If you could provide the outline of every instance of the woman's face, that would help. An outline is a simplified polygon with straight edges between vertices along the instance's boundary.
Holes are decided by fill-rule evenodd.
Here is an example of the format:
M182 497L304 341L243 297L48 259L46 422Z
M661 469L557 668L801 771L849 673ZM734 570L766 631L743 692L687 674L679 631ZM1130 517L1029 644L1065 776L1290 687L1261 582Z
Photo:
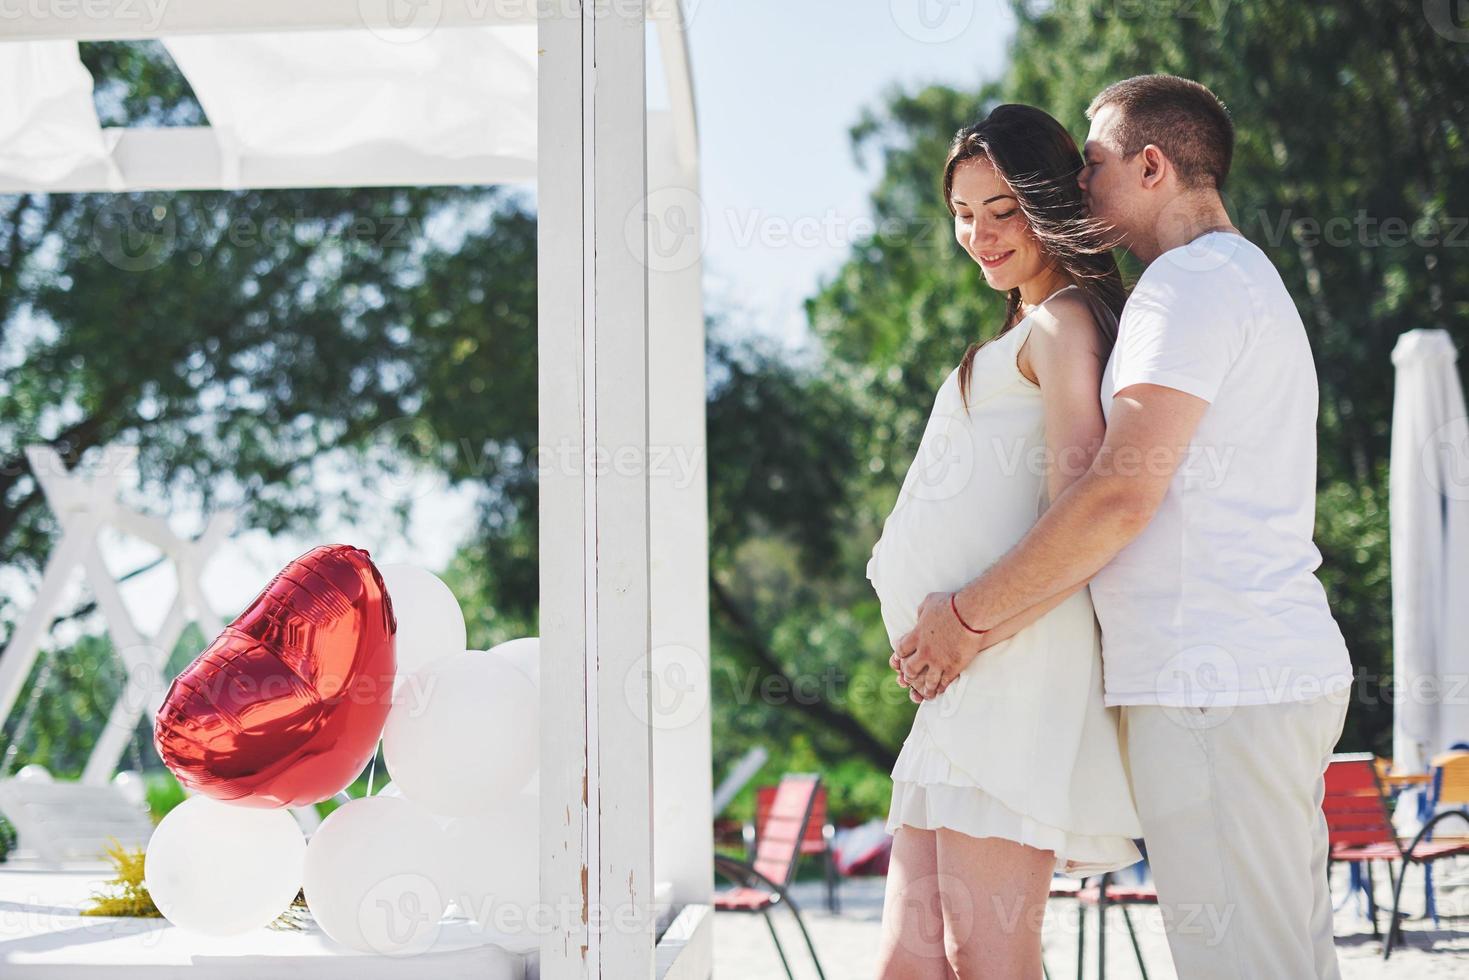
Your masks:
M987 282L993 288L1003 292L1017 287L1044 271L1047 263L1018 205L1014 191L985 157L975 157L960 163L955 170L951 192L957 240L980 267Z

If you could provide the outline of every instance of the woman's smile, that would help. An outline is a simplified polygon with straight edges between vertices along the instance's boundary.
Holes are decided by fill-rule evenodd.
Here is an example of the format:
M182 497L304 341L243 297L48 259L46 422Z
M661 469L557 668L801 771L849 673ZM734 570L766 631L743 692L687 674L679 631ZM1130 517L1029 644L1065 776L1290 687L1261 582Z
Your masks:
M1002 251L985 253L978 253L978 258L981 265L987 269L994 269L1001 265L1011 257L1014 253L1015 249L1010 249Z

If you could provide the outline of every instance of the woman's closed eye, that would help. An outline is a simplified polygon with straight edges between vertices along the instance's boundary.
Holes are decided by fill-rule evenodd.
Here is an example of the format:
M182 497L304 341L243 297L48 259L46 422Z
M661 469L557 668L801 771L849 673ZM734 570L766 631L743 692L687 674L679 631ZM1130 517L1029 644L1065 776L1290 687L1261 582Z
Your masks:
M1018 213L1019 208L1013 208L1001 213L996 213L992 215L995 219L1002 220L1009 219Z

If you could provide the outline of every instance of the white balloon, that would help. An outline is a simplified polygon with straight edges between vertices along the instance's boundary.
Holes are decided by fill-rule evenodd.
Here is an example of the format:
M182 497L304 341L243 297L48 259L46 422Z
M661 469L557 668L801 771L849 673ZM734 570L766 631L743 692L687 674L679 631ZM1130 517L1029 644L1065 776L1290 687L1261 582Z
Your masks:
M442 829L423 808L402 797L374 796L351 801L331 813L313 835L307 847L304 874L306 901L317 923L328 936L340 944L366 953L403 954L425 951L435 943L447 902L439 883L445 880L447 863Z
M539 900L539 801L536 795L522 793L513 798L509 805L489 815L454 818L445 829L450 871L444 885L452 901L463 914L498 933L517 935L528 931L535 905Z
M13 778L18 781L25 782L50 783L54 782L54 777L45 766L36 763L32 763L24 766L16 772Z
M301 886L306 843L299 826L288 810L252 808L227 804L196 794L172 809L154 831L145 853L145 885L159 911L175 926L215 936L230 936L266 926L290 905Z
M494 646L487 652L501 656L519 669L539 687L540 681L540 654L538 637L524 637L511 640Z
M389 798L404 798L404 794L394 782L389 781L373 795ZM428 811L435 821L441 828L445 828L453 821L458 818L441 816Z
M132 770L127 770L116 773L112 781L113 785L118 788L127 800L134 805L140 807L146 805L147 793L146 782L140 773Z
M404 690L411 695L394 701L383 734L383 752L388 771L404 796L443 816L471 816L502 808L525 787L539 766L539 694L534 685L505 659L478 651L464 651L439 659L409 678Z
M420 567L406 564L389 564L378 567L387 589L397 624L396 638L397 674L400 679L426 666L441 656L463 651L467 644L465 622L458 601L445 583L432 573Z

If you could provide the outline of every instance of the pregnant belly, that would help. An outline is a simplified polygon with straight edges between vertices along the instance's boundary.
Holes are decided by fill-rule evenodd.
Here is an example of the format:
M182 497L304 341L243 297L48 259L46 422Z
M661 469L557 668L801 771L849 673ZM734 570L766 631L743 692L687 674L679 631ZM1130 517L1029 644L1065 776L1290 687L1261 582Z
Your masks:
M1005 484L1008 492L981 501L971 493L944 499L909 499L900 503L888 517L868 565L868 573L881 604L883 619L893 642L916 623L918 606L929 593L959 590L991 566L1021 539L1036 519L1036 503L1028 485L1016 482Z
M910 549L883 545L869 565L869 576L880 604L882 617L892 643L916 624L919 606L929 593L954 591L963 587L987 569L1000 556L987 550L965 552L950 550L943 553L915 553Z

